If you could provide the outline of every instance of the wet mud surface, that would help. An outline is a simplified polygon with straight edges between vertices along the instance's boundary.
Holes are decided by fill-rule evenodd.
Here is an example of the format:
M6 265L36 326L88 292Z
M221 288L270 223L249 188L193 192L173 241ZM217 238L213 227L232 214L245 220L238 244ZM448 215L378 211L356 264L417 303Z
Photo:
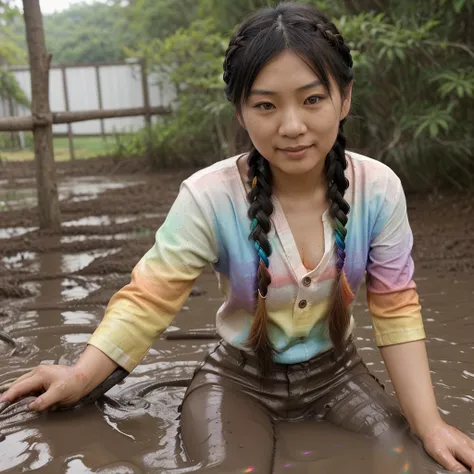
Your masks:
M17 163L3 164L0 171L0 392L19 376L41 363L73 364L100 320L110 296L128 282L133 266L152 244L154 235L177 193L180 182L195 170L150 173L141 160L99 159L58 166L63 227L59 235L39 231L35 207L34 171L31 164ZM95 403L78 409L37 414L27 411L25 400L0 409L0 472L91 473L206 472L206 468L189 462L182 450L178 433L178 407L196 366L216 343L214 328L215 311L222 302L213 273L205 271L197 281L195 289L168 330L175 337L160 337L142 362L131 375ZM474 438L474 230L472 197L465 195L408 196L409 214L415 238L416 279L422 301L432 375L439 407L446 420ZM302 473L352 472L357 473L445 472L428 466L419 468L402 446L374 447L373 443L325 424L288 423L278 426L273 473ZM389 394L393 390L374 342L362 287L355 309L357 347L370 370L384 383ZM236 463L235 473L259 472L240 458ZM185 338L190 331L195 331L192 339Z

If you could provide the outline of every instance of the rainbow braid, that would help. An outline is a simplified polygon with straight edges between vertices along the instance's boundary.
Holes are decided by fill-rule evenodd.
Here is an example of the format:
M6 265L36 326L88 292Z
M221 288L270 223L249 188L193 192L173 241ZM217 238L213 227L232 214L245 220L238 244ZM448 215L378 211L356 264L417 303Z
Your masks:
M271 228L270 217L274 210L271 198L272 190L272 176L268 162L254 148L250 153L248 159L249 170L248 174L251 188L247 196L249 204L248 216L250 220L250 238L253 242L258 256L258 262L256 288L256 306L248 341L249 345L257 356L262 375L269 373L273 362L273 356L276 352L268 333L268 317L265 300L268 293L268 288L271 283L271 276L268 270L270 257L272 250L268 238L268 233Z
M258 256L260 257L260 261L263 261L263 263L268 269L269 265L269 260L263 249L260 245L259 242L255 241L254 245L257 251ZM255 217L251 223L250 229L252 233L255 228L256 228L258 224L258 221Z
M345 240L347 235L347 229L336 216L332 221L335 232L335 238L337 259L336 266L337 274L339 275L341 288L345 303L348 305L354 300L354 294L349 284L343 267L345 262L346 254L345 250L346 248Z
M354 298L354 294L348 281L344 269L346 254L346 243L348 215L350 211L350 206L343 196L350 185L344 172L348 165L345 153L346 140L343 131L344 119L340 124L337 138L332 150L328 153L325 163L325 168L328 185L327 197L331 204L329 210L334 230L337 260L336 265L336 279L329 309L328 320L328 326L330 338L337 350L342 350L345 343L345 336L350 323L350 315L349 306Z
M269 266L269 259L267 255L262 247L258 241L254 241L254 245L257 251L258 256L260 257L259 263L259 267L263 264L267 269ZM259 223L256 217L252 221L250 227L251 235L255 229L259 224ZM256 175L252 181L252 189L256 188L258 181ZM259 297L265 299L268 294L263 295L259 288L257 289Z

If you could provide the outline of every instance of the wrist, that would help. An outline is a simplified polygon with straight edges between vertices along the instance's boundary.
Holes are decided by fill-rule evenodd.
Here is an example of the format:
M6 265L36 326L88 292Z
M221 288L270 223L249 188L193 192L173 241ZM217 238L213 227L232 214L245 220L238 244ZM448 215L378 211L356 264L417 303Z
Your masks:
M107 378L118 366L115 362L98 349L93 346L88 345L78 360L73 367L76 372L82 386L83 391L83 395L86 395Z
M423 441L432 433L437 430L440 426L444 425L444 421L438 413L428 417L423 417L423 419L419 421L414 421L410 423L410 426L415 435L419 437Z
M87 394L94 387L90 387L91 383L91 379L90 375L86 372L82 366L76 364L71 367L72 374L79 398L81 398Z

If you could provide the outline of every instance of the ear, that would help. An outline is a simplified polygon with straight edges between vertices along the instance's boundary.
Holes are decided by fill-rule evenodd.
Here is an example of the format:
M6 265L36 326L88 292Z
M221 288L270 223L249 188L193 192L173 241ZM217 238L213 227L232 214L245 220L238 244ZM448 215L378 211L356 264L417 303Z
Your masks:
M351 106L352 94L353 85L353 81L351 81L343 98L342 106L341 109L340 120L341 120L345 119L348 115L350 111Z
M242 127L242 128L246 130L246 127L243 118L241 114L234 105L234 111L237 118L239 122Z

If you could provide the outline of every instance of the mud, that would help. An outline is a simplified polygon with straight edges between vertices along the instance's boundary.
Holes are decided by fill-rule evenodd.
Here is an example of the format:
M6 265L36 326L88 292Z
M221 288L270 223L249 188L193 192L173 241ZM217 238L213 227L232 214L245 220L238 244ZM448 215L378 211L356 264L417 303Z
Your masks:
M34 169L30 163L1 164L0 173L0 392L19 376L40 363L74 363L102 316L105 306L112 294L129 281L131 268L153 243L154 233L162 222L178 190L179 183L195 170L186 170L151 173L142 160L103 158L84 162L58 164L63 225L60 235L39 231L35 206ZM9 473L34 471L78 473L219 472L218 468L193 464L184 454L178 434L178 407L196 365L216 343L214 328L215 312L222 300L212 273L206 270L198 280L196 287L169 329L158 339L135 371L96 402L73 410L51 412L39 415L26 411L24 400L0 411L0 470ZM432 375L440 410L446 420L474 438L474 320L472 316L474 305L474 229L472 195L414 196L408 195L409 214L415 237L416 280L422 300ZM273 473L302 473L353 472L357 473L442 472L428 468L420 470L402 447L378 446L327 425L301 424L282 424L278 427ZM367 365L393 395L393 390L374 342L362 287L355 309L357 346ZM243 459L237 459L234 473L258 472Z

